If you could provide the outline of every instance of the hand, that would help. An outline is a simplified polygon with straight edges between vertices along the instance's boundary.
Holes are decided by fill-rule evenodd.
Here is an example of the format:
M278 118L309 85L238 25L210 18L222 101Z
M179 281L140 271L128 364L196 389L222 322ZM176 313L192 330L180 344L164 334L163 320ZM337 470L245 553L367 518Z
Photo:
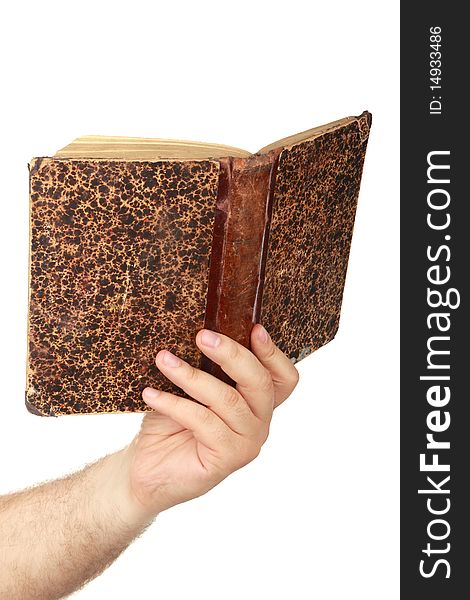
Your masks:
M150 388L144 390L143 399L156 411L145 415L140 432L126 450L129 473L130 495L149 517L174 505L202 495L216 485L231 473L253 460L258 454L268 435L273 409L289 396L298 382L298 372L290 360L276 347L263 327L259 323L253 327L251 335L252 352L224 335L205 330L198 331L196 344L202 352L221 367L236 383L235 388L192 366L164 349L156 356L156 364L164 375L200 403Z
M155 410L144 417L141 430L129 446L105 457L69 476L0 499L0 598L61 598L67 596L103 571L150 523L158 512L205 493L228 475L256 457L268 434L273 408L290 395L298 380L297 369L272 342L259 324L253 328L251 336L252 353L226 336L203 330L197 333L196 342L201 351L218 364L236 382L236 389L174 357L166 351L158 352L156 363L166 376L198 402L148 388L144 392L144 400Z

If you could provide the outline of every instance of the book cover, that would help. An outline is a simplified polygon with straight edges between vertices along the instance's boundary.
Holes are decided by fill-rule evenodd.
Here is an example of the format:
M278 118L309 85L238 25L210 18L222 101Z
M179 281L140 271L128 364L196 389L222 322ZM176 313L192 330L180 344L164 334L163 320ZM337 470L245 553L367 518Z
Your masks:
M248 347L252 324L261 322L281 349L296 363L336 336L364 159L371 122L370 112L356 117L351 117L280 140L254 154L225 146L165 141L145 142L124 138L80 139L51 157L35 158L30 163L30 237L28 339L26 406L32 413L45 416L110 412L141 412L149 410L140 395L144 387L150 386L186 396L160 373L153 360L159 349L167 348L191 364L230 382L226 375L200 352L193 341L198 330L205 327L219 331Z

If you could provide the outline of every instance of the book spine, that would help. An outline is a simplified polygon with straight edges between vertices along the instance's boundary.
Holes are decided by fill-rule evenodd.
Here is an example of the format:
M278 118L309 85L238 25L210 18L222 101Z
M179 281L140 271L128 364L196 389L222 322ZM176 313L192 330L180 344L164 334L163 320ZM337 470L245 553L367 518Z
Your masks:
M275 174L280 150L276 149L268 153L247 158L228 157L220 159L219 185L210 262L208 293L204 327L224 334L250 349L250 332L259 317L261 303ZM203 355L201 362L201 368L228 383L235 383L215 364Z

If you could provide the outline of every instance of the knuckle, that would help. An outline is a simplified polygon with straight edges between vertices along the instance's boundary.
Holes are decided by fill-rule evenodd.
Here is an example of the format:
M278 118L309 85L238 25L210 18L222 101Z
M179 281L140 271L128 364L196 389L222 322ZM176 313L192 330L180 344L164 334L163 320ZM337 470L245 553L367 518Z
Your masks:
M230 344L227 350L227 357L230 361L234 361L238 359L240 354L240 351L237 343L234 342Z
M258 456L261 450L261 444L256 441L252 441L246 446L244 454L242 455L243 465L249 464L251 462Z
M197 416L202 425L206 425L210 424L212 421L212 414L210 410L210 409L195 403Z
M186 377L188 382L196 382L199 376L199 372L197 369L190 365L187 366L189 367L187 370Z
M180 398L176 395L168 393L165 393L165 399L167 403L175 408L177 408L181 405Z
M289 377L289 382L293 389L298 384L300 376L299 372L293 365L293 367L290 372Z
M277 354L277 348L273 342L271 342L271 343L268 347L265 352L264 359L269 361L274 360Z
M258 440L259 438L260 447L266 442L269 436L269 422L268 424L260 430Z
M242 442L238 446L233 454L233 459L232 468L233 470L241 468L247 465L255 459L259 454L261 450L262 443L256 439L244 438Z
M239 402L239 395L235 388L227 385L224 389L223 394L222 400L224 404L229 408L235 408Z
M267 369L263 369L263 374L260 379L259 384L259 389L264 392L274 393L274 384L271 375Z
M230 432L227 428L223 427L217 427L215 432L215 436L218 443L221 447L225 447L230 445Z

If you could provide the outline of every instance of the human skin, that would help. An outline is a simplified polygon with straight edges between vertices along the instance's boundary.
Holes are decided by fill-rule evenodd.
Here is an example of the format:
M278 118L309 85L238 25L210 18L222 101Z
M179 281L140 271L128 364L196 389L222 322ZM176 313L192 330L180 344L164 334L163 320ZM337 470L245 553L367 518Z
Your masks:
M204 494L230 474L253 460L258 454L268 435L273 409L289 396L298 382L298 371L287 357L275 346L262 326L257 323L251 332L251 351L225 336L206 330L199 331L195 339L198 348L225 371L236 383L235 389L164 350L157 353L156 364L163 374L198 402L150 388L143 390L143 399L153 410L144 416L140 431L128 446L63 479L48 482L30 489L0 497L0 600L61 599L100 574L163 510Z

